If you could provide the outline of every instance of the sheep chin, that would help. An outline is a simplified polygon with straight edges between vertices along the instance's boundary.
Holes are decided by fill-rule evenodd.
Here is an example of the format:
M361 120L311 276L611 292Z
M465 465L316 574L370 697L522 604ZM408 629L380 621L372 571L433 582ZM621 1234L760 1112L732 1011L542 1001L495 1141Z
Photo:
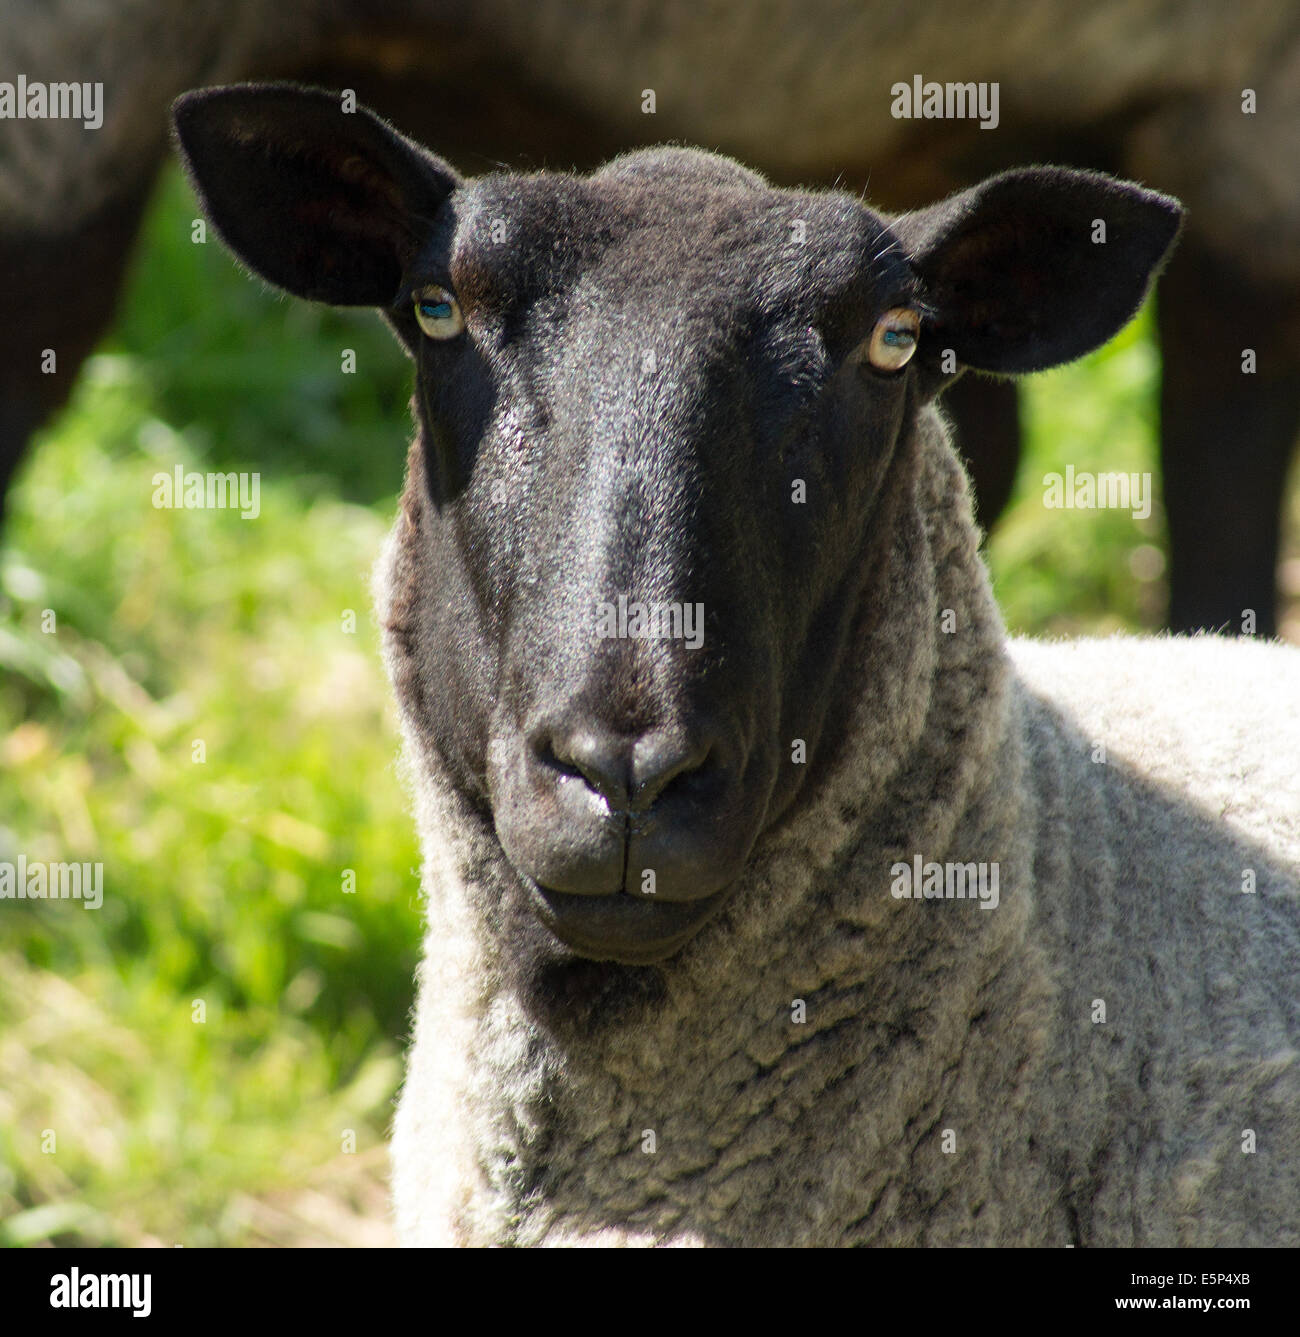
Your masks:
M549 890L530 879L520 877L527 887L530 907L552 935L582 958L631 966L651 965L667 960L693 938L730 898L731 886L694 901L659 901L617 893L606 896L577 895Z

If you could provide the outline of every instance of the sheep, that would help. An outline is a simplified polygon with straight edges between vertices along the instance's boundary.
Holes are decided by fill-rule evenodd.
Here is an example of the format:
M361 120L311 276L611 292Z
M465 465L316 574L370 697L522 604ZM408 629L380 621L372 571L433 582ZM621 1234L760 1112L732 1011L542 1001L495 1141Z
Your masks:
M295 296L381 310L417 368L407 483L375 587L422 843L428 918L411 1049L392 1140L395 1221L403 1243L555 1245L1191 1245L1300 1243L1300 783L1300 652L1274 643L1199 637L1041 643L1007 638L982 560L968 484L935 397L964 368L1017 376L1065 362L1104 342L1130 319L1177 237L1182 211L1171 197L1099 174L1044 166L1003 173L933 206L886 218L848 194L780 189L729 158L677 146L626 153L591 174L498 172L470 181L363 109L346 116L328 92L257 85L192 91L175 104L177 145L208 218L249 269ZM681 625L640 610L699 607L703 640L691 649Z
M574 6L570 0L483 0L454 14L428 0L192 0L182 11L162 0L29 0L0 8L0 70L103 84L100 129L76 120L8 119L0 123L0 503L32 431L67 399L79 366L111 321L128 251L164 150L165 106L187 86L275 75L342 84L457 161L574 162L591 167L620 149L674 136L719 146L790 183L847 179L899 210L927 201L996 170L1045 158L1162 181L1191 205L1188 233L1165 279L1160 303L1162 480L1169 525L1169 625L1274 632L1281 496L1300 421L1296 312L1300 310L1300 193L1296 184L1300 32L1274 0L1201 7L1193 18L1174 7L1119 0L1083 7L1058 0L989 0L978 7L941 0L898 8L841 0L770 0L738 26L723 7L668 0L653 5ZM964 429L980 520L990 526L1010 495L1019 453L1014 386L967 375L951 387L949 407ZM931 118L909 93L917 81L998 91L998 118Z

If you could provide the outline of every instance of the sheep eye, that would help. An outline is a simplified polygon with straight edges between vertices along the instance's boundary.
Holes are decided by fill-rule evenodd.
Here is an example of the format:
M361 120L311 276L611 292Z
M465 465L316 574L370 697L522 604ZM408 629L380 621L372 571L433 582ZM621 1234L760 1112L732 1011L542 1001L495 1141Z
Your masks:
M414 294L413 299L417 323L425 335L435 340L448 340L461 333L465 325L463 315L456 299L450 292L440 286L431 286Z
M916 349L920 326L919 317L915 311L905 308L895 308L885 313L876 324L868 344L867 359L874 369L884 372L899 371L911 358Z

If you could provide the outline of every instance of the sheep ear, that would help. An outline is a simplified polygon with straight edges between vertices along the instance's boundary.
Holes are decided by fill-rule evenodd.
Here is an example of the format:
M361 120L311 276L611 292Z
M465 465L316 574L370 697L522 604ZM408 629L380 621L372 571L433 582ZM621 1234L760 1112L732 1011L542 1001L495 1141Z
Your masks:
M340 95L286 84L251 84L198 90L182 95L172 107L178 149L204 210L230 249L258 275L300 297L340 305L390 306L400 289L404 268L420 248L436 210L460 181L454 170L362 107L344 112Z
M1179 232L1183 209L1173 198L1097 173L1038 167L1006 172L931 207L901 217L892 225L922 282L930 313L923 323L922 350L937 366L945 350L951 349L960 366L1007 374L1037 371L1075 359L1104 343L1134 316Z

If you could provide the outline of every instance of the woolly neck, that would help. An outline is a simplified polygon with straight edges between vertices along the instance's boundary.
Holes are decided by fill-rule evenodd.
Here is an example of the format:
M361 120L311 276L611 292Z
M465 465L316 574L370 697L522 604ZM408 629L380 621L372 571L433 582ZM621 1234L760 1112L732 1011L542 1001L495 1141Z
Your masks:
M664 1185L713 1182L748 1134L725 1128L683 1168L661 1155L652 1172L667 1179L643 1182L645 1158L624 1153L642 1128L669 1127L692 1111L740 1108L766 1080L782 1091L797 1049L824 1063L828 1044L842 1049L828 1076L849 1075L872 1053L881 1090L930 1088L961 1058L970 1023L1023 945L1030 907L1028 851L1019 808L1021 737L1007 715L1011 677L1001 621L981 558L965 475L934 409L918 414L909 502L897 509L892 541L868 595L882 604L852 659L859 686L832 762L786 819L759 838L728 906L671 960L649 968L572 963L572 989L591 993L569 1017L539 1015L531 976L518 970L519 939L541 932L516 910L522 899L488 818L453 787L420 730L409 643L390 629L386 652L400 703L423 846L429 918L416 1039L446 1101L459 1107L480 1184L460 1220L465 1238L540 1240L559 1223L596 1213L612 1182L630 1205L624 1216L661 1235L679 1218L698 1231L702 1218ZM890 896L890 867L919 855L926 860L1002 860L1002 904L990 914L973 902L919 905ZM400 520L378 589L389 592L412 574L411 535ZM942 1010L917 1019L903 994L910 977L944 980ZM878 1093L881 1127L905 1128L911 1113ZM900 1027L924 1042L896 1051L888 1036ZM807 1026L789 1024L797 999L807 1008Z

